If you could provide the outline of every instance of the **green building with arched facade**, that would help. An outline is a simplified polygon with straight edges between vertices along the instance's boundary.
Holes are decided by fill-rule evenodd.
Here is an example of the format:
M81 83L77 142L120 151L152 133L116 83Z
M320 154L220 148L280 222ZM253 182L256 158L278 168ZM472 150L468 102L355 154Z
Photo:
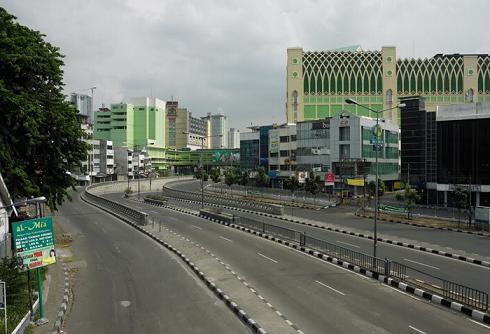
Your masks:
M490 57L485 54L438 54L430 58L396 58L396 47L382 47L380 51L365 51L356 46L328 51L305 51L301 48L287 48L287 96L286 111L288 123L332 117L344 110L363 116L375 117L375 114L355 105L345 104L345 98L351 98L376 110L386 109L396 105L398 98L416 95L424 96L427 111L435 111L437 105L490 101ZM399 110L386 111L383 117L399 124Z

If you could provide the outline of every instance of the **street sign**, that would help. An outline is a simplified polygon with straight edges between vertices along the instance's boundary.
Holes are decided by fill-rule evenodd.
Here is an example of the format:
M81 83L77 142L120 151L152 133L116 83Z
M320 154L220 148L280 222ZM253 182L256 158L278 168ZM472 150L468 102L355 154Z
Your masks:
M382 151L382 145L373 145L373 151L374 151L378 150L376 151Z
M326 174L325 172L324 178L325 186L333 186L335 183L335 174L331 172L327 172Z
M376 144L380 145L384 144L384 140L380 139L371 139L370 142L370 144Z
M52 222L52 217L42 217L18 222L12 224L13 232L13 242L15 254L17 261L18 269L24 271L42 267L56 263L55 243Z

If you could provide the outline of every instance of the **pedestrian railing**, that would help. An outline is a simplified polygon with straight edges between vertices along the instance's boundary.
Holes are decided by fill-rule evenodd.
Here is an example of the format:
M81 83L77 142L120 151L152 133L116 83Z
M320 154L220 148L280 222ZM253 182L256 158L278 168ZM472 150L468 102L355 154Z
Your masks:
M297 244L301 247L306 247L312 249L329 256L349 263L369 271L384 275L406 283L426 291L434 293L467 306L479 309L484 311L488 311L488 293L438 277L423 271L401 263L387 259L382 259L319 239L310 236L303 232L273 224L269 224L246 217L235 215L233 220L236 224L264 233L288 240ZM145 202L161 205L163 202L145 198Z
M394 261L390 261L390 276L394 277L400 280L415 286L421 289L430 291L465 305L484 310L488 310L488 293L454 282L445 279L401 263Z
M379 258L322 240L310 236L303 232L271 224L269 224L245 217L240 216L236 216L235 223L257 231L283 238L296 243L301 246L306 247L335 258L349 263L364 269L402 281L424 290L429 291L468 306L487 311L488 309L488 293L472 288L438 277L398 262Z
M388 275L389 269L388 261L359 252L352 250L348 248L331 243L305 235L305 246L339 259L380 274L384 275Z

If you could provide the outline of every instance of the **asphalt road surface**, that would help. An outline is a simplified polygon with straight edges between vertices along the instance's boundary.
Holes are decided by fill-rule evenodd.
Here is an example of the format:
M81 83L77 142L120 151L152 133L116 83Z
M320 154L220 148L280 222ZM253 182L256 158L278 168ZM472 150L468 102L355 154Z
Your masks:
M378 233L400 238L404 238L416 241L419 241L434 245L436 249L441 248L437 246L452 248L456 254L458 249L473 254L476 258L481 257L490 257L490 237L473 235L462 233L412 226L403 224L384 222L378 223ZM293 208L293 215L299 217L340 225L346 229L353 228L372 235L373 227L373 220L353 216L352 209L338 208L332 208L324 209L319 211L299 208ZM168 185L179 190L192 191L196 192L200 190L200 183L197 181L192 182L188 182L172 183ZM290 208L286 208L284 213L291 215Z
M67 333L199 333L251 333L224 304L208 290L206 286L173 255L161 246L118 219L82 201L77 194L73 194L73 202L67 202L62 205L55 219L59 219L65 229L74 236L72 248L75 259L82 263L76 277L74 288L74 301L65 323L65 328Z
M172 229L206 247L230 265L239 275L243 277L282 313L306 333L471 333L487 333L488 329L474 322L463 315L405 294L373 280L324 262L264 239L196 217L122 198L121 194L106 195L112 199L138 209L163 222Z

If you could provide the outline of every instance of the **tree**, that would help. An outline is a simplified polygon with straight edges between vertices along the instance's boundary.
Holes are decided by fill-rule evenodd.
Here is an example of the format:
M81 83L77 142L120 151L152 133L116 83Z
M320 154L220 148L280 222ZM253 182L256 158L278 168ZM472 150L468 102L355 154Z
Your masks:
M378 177L378 196L382 196L384 194L385 190L385 186L384 182L380 179ZM374 197L375 195L375 188L376 184L375 181L370 181L368 184L368 192L370 196Z
M468 191L462 187L458 185L454 187L453 196L454 204L458 210L458 224L460 224L461 217L461 213L464 209L468 209L468 200L469 196L468 195Z
M403 202L404 206L407 211L407 218L410 219L411 210L414 204L420 200L420 196L415 189L411 188L410 185L407 184L402 192L397 193L395 197L396 197L396 200Z
M241 172L241 174L239 182L242 186L247 186L250 180L249 172L245 170Z
M75 183L69 172L80 166L80 162L86 158L87 145L81 140L83 132L78 125L75 108L66 101L62 91L63 85L62 56L58 48L45 41L43 34L16 23L16 18L0 7L0 170L11 193L14 197L45 196L51 209L55 210L68 195L67 188L74 187Z
M220 181L220 173L219 168L215 167L214 166L211 170L211 174L210 176L213 182L215 183L219 183Z
M269 177L265 171L266 170L262 167L260 167L257 171L256 182L257 186L261 187L265 187L269 185Z
M230 191L233 184L236 183L236 176L235 171L233 168L229 168L225 173L225 183L230 187Z
M201 179L201 178L203 175L203 170L201 168L197 168L195 172L195 175L196 179Z
M203 176L203 180L204 182L208 181L209 177L209 176L204 170Z

